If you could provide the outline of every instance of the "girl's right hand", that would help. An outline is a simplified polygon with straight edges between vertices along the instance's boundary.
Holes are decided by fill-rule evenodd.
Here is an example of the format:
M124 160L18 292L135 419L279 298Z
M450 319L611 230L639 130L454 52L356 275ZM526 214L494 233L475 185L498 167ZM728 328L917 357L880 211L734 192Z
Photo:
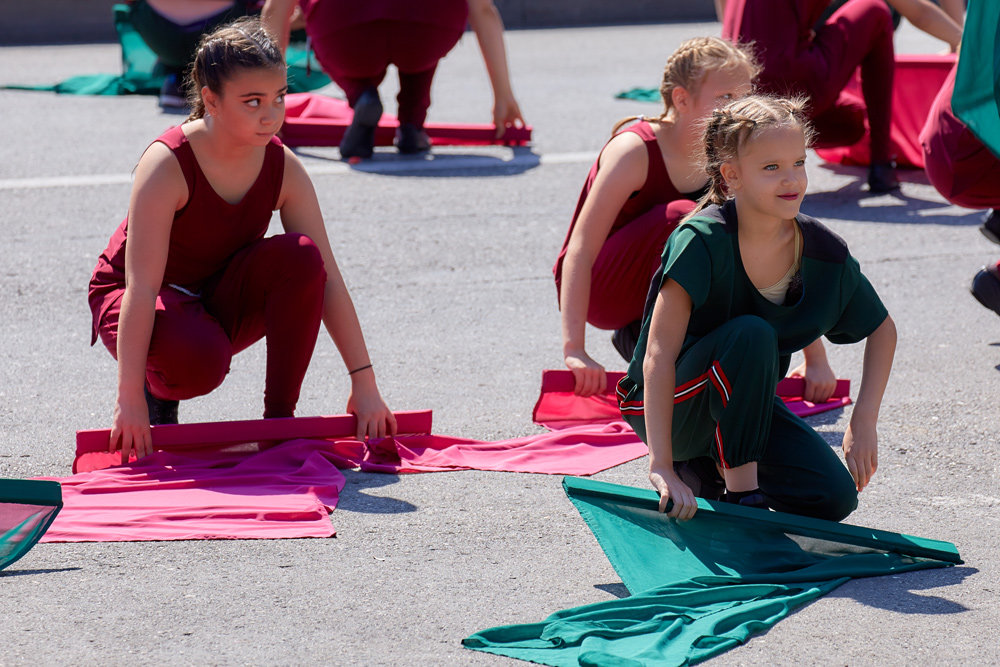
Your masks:
M135 395L124 395L119 392L114 411L113 423L109 440L109 453L121 448L121 464L128 463L131 450L135 450L137 460L153 452L148 409L145 399L142 393Z
M573 373L575 382L574 393L580 396L585 397L605 392L607 384L607 377L604 367L593 359L583 350L565 353L564 361L567 367Z
M653 486L660 493L659 512L665 512L669 500L673 503L666 515L682 520L687 520L692 518L697 510L697 501L692 491L674 472L672 465L666 468L650 465L649 479Z

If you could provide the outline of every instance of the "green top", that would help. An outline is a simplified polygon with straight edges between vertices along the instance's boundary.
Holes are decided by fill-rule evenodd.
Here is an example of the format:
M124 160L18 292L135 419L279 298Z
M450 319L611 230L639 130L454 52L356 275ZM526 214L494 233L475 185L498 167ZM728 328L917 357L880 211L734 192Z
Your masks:
M789 356L824 335L832 342L841 344L858 342L871 334L888 316L886 309L842 239L813 218L799 213L796 219L802 234L801 288L792 289L784 305L773 304L762 296L746 274L739 250L735 202L730 201L722 206L711 206L683 224L671 235L663 254L661 265L652 280L645 307L643 326L627 375L637 385L643 385L642 369L654 301L666 279L673 279L690 295L692 310L681 355L696 341L735 317L743 315L758 315L774 327L783 366L787 367Z

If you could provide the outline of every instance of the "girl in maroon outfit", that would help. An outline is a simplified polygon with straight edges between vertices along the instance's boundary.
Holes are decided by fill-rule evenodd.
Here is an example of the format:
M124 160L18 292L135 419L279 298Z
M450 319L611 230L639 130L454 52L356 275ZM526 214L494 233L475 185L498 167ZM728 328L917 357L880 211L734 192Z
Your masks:
M90 284L89 300L94 317L94 340L99 337L118 362L118 390L109 447L121 449L124 462L133 448L139 457L151 452L150 423L176 423L176 401L209 393L225 379L232 356L263 337L268 341L264 417L292 417L322 319L341 353L353 384L346 409L358 417L357 438L380 437L395 431L395 420L379 393L354 306L334 260L315 193L301 162L273 136L283 123L286 76L282 52L256 19L242 19L203 38L192 73L193 112L185 123L166 132L147 148L136 167L128 214L101 255ZM264 238L273 212L279 210L285 234Z
M355 115L340 144L342 158L371 157L373 150L375 128L383 111L377 90L390 64L395 65L399 76L397 149L404 154L429 150L430 140L422 129L430 103L431 85L438 62L456 45L468 22L476 34L494 93L493 117L499 138L509 126L524 123L510 83L503 37L503 22L492 0L273 0L266 0L262 15L269 28L287 44L289 21L296 3L302 8L313 49L324 70L344 91Z
M651 277L659 266L666 240L682 218L692 210L709 182L702 158L704 124L714 109L750 92L751 82L758 70L750 54L722 38L702 37L683 42L667 61L660 90L666 110L657 118L639 118L639 122L619 132L623 125L638 119L634 116L617 123L610 140L591 169L580 196L566 239L553 270L560 300L564 361L575 377L575 392L583 396L605 391L606 370L585 351L585 332L587 322L600 329L616 329L614 340L622 355L630 360ZM808 400L826 400L835 388L835 377L827 362L821 341L807 348L807 362L793 372L806 375Z

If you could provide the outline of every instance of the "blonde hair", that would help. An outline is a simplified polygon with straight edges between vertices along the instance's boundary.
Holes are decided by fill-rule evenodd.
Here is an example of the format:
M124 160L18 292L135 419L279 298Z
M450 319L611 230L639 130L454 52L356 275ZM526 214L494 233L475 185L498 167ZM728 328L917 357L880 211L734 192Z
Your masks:
M704 135L705 158L705 170L709 177L709 188L692 213L685 217L685 221L696 215L707 206L714 204L722 205L729 197L727 186L721 172L722 165L737 158L741 149L764 131L779 127L797 127L802 130L806 146L810 146L815 135L806 113L806 100L802 98L782 98L763 95L753 95L732 102L721 109L715 110L707 123Z
M721 71L745 68L751 80L759 74L760 68L754 55L750 44L737 44L718 37L697 37L684 41L668 59L664 69L659 91L664 104L664 110L656 120L665 121L673 109L672 93L675 88L682 87L693 94L697 93L706 75L711 71ZM626 124L642 119L642 116L629 116L617 122L612 131L612 137Z
M201 93L202 87L207 87L216 94L221 94L222 84L240 69L272 68L286 70L285 60L276 40L263 26L259 18L251 16L240 18L202 37L186 79L187 97L192 110L185 122L205 117L205 108Z

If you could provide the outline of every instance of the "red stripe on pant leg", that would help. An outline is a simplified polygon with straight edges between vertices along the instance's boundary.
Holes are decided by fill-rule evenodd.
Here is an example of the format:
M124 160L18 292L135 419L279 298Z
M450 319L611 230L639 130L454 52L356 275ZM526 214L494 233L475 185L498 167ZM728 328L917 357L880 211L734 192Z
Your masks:
M718 425L717 426L715 436L717 451L721 465L725 469L729 469L724 456L721 435Z
M731 396L732 392L732 388L730 383L722 368L720 363L717 361L713 364L720 378L724 384L729 395Z
M675 395L703 381L708 377L709 373L707 372L675 388Z

